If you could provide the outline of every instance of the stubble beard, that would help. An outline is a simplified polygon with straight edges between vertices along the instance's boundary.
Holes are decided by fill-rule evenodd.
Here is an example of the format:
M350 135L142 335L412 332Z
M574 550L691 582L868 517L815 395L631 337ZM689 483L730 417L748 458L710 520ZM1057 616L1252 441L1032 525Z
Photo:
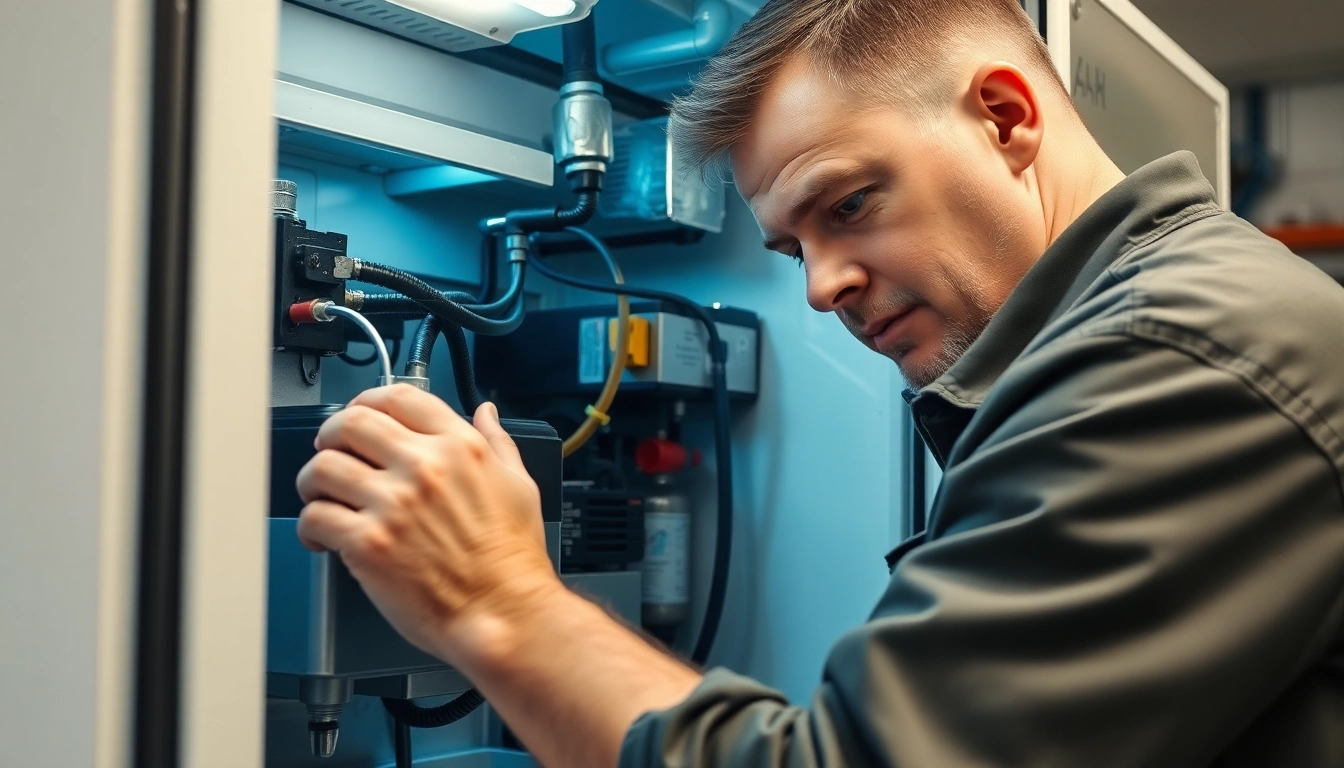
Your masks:
M908 358L913 346L905 345L886 350L874 350L895 361L908 386L913 389L922 389L944 375L964 354L983 331L993 313L975 301L973 317L963 320L945 319L946 325L937 350L929 360L918 363ZM909 291L898 291L860 309L842 310L837 313L842 322L852 335L871 348L871 344L862 332L869 318L881 317L912 305L925 303L919 295Z

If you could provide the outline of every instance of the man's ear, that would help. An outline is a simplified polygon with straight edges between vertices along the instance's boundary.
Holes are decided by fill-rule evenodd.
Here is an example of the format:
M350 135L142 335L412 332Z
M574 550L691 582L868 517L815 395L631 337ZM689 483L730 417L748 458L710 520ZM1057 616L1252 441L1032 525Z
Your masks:
M983 65L973 77L968 95L971 108L977 113L990 137L1015 173L1022 173L1034 162L1043 139L1044 121L1040 103L1033 85L1019 68L1004 62L994 62Z

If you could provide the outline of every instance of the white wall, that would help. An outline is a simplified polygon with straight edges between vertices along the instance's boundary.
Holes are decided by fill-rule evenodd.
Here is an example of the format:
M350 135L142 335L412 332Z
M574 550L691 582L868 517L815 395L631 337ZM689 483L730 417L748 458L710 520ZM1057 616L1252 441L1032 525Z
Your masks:
M17 768L85 768L129 765L133 614L141 358L146 180L150 4L142 0L63 0L59 2L0 2L0 259L5 271L8 363L0 403L0 601L0 765Z
M1266 100L1268 149L1278 162L1281 175L1278 182L1261 197L1250 217L1258 226L1271 226L1287 222L1344 224L1344 80L1281 86L1269 89Z

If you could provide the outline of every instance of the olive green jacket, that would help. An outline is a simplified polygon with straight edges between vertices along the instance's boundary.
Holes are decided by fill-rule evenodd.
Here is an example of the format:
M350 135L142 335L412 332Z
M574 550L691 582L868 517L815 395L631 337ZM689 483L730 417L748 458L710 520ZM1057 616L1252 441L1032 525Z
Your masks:
M835 644L811 702L802 707L750 679L713 669L685 703L641 718L626 736L620 766L736 766L954 768L961 766L1315 768L1344 767L1344 535L1344 289L1241 219L1219 209L1192 155L1178 152L1138 170L1088 209L1041 257L969 351L938 381L908 398L922 433L946 472L925 534L890 554L891 583L869 619Z

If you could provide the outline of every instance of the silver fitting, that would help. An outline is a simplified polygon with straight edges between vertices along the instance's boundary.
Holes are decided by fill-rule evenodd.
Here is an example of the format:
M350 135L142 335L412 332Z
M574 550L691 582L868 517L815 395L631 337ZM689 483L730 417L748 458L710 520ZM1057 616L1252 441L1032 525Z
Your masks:
M529 239L527 234L521 233L513 233L506 236L506 247L509 263L524 263L528 260L529 246Z
M366 296L365 292L360 290L347 289L345 293L345 305L351 309L360 310L364 304Z
M339 255L334 258L333 277L339 279L348 279L354 276L356 260L350 257L343 255Z
M560 90L560 97L553 109L554 155L557 164L561 166L566 174L580 170L595 170L604 172L614 153L614 144L612 124L612 110L600 83L588 81L577 81L564 84Z
M324 323L333 321L336 317L327 311L334 305L334 302L328 301L319 301L312 304L312 314L315 321Z
M308 727L311 753L317 758L330 758L334 752L339 736L339 718L345 704L349 702L353 691L352 680L337 678L303 678L300 682L300 700L305 704L309 717Z
M297 220L297 183L286 180L274 180L270 195L270 202L272 210L274 216Z
M378 379L378 386L390 386L396 384L408 384L427 392L430 392L430 381L428 377L414 376L380 376Z
M349 279L359 279L362 269L362 261L357 258L350 258L351 261Z

